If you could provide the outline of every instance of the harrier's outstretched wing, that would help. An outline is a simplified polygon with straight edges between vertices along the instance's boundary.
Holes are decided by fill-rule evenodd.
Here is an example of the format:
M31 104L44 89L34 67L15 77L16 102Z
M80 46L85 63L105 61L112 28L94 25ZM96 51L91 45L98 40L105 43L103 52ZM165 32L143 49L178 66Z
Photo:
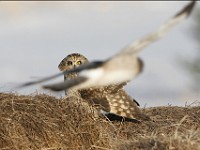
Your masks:
M67 82L63 82L59 84L57 84L47 85L43 87L47 89L58 90L63 90L71 87L76 86L76 88L85 88L97 86L101 86L105 85L125 82L134 78L141 72L141 60L139 60L137 55L139 51L143 49L147 46L159 39L167 33L173 27L185 19L191 12L195 4L195 1L192 1L172 18L161 26L160 28L151 34L129 45L123 49L118 53L109 59L105 61L99 62L91 62L87 64L81 65L81 66L71 70L65 71L62 73L49 77L43 79L38 81L26 83L19 87L23 87L46 81L64 74L75 72L80 72L80 76L74 80L72 81ZM69 85L65 84L70 84L70 87ZM120 75L120 80L119 78Z
M119 52L118 55L126 54L131 55L129 54L134 54L139 52L152 43L161 38L175 26L179 23L186 19L190 14L196 2L197 1L192 1L187 5L179 12L175 15L169 20L165 23L161 25L159 29L152 33L139 40L132 43L126 47L122 49L123 50Z
M141 72L142 68L142 61L137 57L138 52L145 48L145 47L159 39L167 33L173 27L185 19L191 13L193 6L194 8L195 1L192 1L172 18L161 26L160 28L151 34L131 44L123 49L116 55L105 61L99 66L100 65L96 66L95 65L91 68L90 69L86 68L81 72L85 72L84 73L80 73L80 76L71 80L64 82L56 84L51 84L43 86L44 88L58 91L61 90L67 89L72 87L81 89L86 88L97 86L100 86L112 84L125 82L134 78ZM118 74L119 74L122 73L119 78Z

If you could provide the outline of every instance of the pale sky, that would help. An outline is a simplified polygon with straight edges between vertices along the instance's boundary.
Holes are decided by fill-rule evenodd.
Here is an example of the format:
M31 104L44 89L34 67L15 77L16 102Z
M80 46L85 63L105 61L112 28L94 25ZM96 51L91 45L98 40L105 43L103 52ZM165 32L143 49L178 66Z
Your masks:
M157 29L161 23L166 21L184 6L187 2L182 2L178 1L174 2L136 2L132 1L126 2L99 2L67 2L69 1L58 2L54 1L50 2L4 2L0 1L0 51L2 55L0 55L0 92L9 91L10 87L17 83L21 83L32 80L59 72L57 67L60 61L67 55L74 52L78 52L85 55L89 60L104 59L108 58L133 41ZM190 82L190 77L186 75L184 70L179 67L178 59L182 57L193 57L197 48L197 44L193 37L191 32L194 22L193 18L195 10L189 18L177 26L165 37L144 50L140 55L145 64L144 71L140 76L125 87L129 94L141 103L142 106L150 106L165 105L169 104L183 106L186 102L190 103L198 99L200 95L191 89ZM16 92L22 94L28 94L36 91L43 92L39 85ZM46 92L52 95L58 95L48 91ZM56 80L61 81L62 77Z

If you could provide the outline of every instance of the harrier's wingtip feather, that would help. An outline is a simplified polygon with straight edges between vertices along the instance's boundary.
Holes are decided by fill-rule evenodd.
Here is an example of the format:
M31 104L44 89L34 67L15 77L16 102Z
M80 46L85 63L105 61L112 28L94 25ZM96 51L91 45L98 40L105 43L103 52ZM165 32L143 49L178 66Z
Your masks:
M184 13L186 13L187 17L190 15L195 5L196 1L197 0L194 0L192 1L187 5L179 12L173 17L177 17L183 14Z

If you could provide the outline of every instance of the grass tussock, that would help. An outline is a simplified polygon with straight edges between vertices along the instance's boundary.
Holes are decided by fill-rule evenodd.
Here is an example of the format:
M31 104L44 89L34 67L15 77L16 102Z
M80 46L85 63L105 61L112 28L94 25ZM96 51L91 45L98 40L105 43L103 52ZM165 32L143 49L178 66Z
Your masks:
M153 120L140 123L124 122L111 122L96 116L94 108L88 106L75 97L71 97L66 99L59 99L46 95L33 95L25 96L13 94L0 93L0 149L5 150L71 150L125 150L142 149L146 150L153 149L163 150L167 149L176 150L196 150L200 149L200 106L190 107L174 107L170 106L162 107L147 108L143 110Z

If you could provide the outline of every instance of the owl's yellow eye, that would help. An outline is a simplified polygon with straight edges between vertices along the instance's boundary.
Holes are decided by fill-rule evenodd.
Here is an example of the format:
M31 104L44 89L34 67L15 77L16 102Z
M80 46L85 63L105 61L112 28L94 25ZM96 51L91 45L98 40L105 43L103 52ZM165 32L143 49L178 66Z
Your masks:
M76 64L79 65L83 63L81 61L77 61Z
M72 65L72 61L67 61L67 65Z

